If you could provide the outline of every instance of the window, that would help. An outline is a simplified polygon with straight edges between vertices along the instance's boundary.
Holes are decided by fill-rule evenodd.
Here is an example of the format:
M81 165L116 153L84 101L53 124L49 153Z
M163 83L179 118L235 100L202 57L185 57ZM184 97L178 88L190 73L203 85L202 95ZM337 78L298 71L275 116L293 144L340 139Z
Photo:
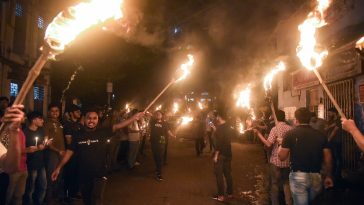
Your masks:
M26 28L27 24L26 23L26 19L24 15L24 11L25 12L23 7L22 4L18 3L16 3L15 8L15 27L13 43L13 49L15 53L20 54L24 54L25 49L26 33Z
M10 96L15 97L18 95L19 87L20 86L16 83L10 83Z
M40 16L38 16L37 21L37 25L39 29L44 29L44 19Z
M44 95L44 91L43 87L39 86L34 86L34 100L38 100L43 101Z
M19 17L23 16L23 8L21 4L20 3L16 3L15 8L15 16Z

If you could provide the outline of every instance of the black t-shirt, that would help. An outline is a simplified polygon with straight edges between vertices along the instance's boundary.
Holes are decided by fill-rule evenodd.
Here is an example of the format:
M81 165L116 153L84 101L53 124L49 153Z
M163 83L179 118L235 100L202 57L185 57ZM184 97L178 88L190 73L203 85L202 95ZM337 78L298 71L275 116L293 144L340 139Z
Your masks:
M225 123L224 124L217 126L215 134L216 142L216 151L219 151L220 154L229 159L231 159L232 155L231 147L231 143L232 131L230 127Z
M38 137L37 143L38 145L44 142L45 137L44 130L43 128L39 128L35 131L31 130L28 127L23 130L26 138L26 147L35 146L36 144L36 137ZM28 170L36 170L44 167L45 166L44 161L44 150L40 150L42 151L38 151L31 153L27 153L27 164Z
M161 122L155 121L157 120L154 120L150 121L150 129L151 135L150 133L151 141L152 142L161 142L161 140L164 136L164 139L167 139L169 127L167 122L163 121Z
M281 147L290 149L291 170L294 171L311 172L316 173L320 172L323 161L323 149L328 148L328 144L327 139L324 134L308 125L300 125L295 128L287 132Z
M107 174L106 165L106 161L108 150L110 146L110 139L113 133L111 128L98 128L95 130L88 130L83 127L76 135L72 141L72 143L67 149L74 151L77 156L78 165L79 167L80 177L102 177Z
M82 129L82 124L80 122L76 121L77 122L71 121L66 121L64 124L64 135L67 136L65 135L69 135L73 138L72 139L76 137L77 133Z

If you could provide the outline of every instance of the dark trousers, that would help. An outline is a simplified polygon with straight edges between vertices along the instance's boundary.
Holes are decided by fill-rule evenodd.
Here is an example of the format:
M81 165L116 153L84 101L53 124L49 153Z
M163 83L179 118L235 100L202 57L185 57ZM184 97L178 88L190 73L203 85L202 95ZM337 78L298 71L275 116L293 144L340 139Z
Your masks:
M120 146L118 154L118 161L121 162L125 162L126 164L127 160L128 153L129 147L129 141L127 140L123 140L121 141L120 142Z
M151 145L154 160L156 167L156 172L159 176L160 175L162 171L163 159L164 148L165 146L164 144L157 142L153 142L152 140Z
M0 173L0 204L5 204L6 202L6 196L7 190L9 183L9 175L5 173Z
M75 157L73 155L72 157L68 163L64 166L64 173L63 171L64 177L65 193L67 197L74 197L78 194L79 190L78 175L78 170L77 161Z
M164 149L163 152L164 150L163 160L164 164L167 164L167 157L168 151L167 153L168 149L169 138L167 136L165 139Z
M207 138L209 142L210 152L214 150L215 149L214 140L213 142L212 132L209 132L208 130L207 134Z
M140 155L144 156L142 155L146 154L144 152L146 140L146 137L147 139L146 135L142 135L140 145L139 151Z
M61 158L58 153L51 150L47 150L46 155L46 168L47 182L46 201L50 202L55 199L60 199L64 197L63 173L63 172L60 173L56 181L53 181L51 178L52 172L55 170L61 159Z
M103 204L104 194L107 182L107 178L105 177L83 177L80 182L80 186L84 204L87 205L101 205Z
M270 164L270 168L271 188L271 204L274 205L279 205L280 203L279 196L281 188L283 188L285 201L285 204L290 205L292 205L292 201L290 189L289 184L289 176L290 170L287 166L287 168L281 168L276 166L272 164Z
M202 137L198 137L195 141L195 148L197 156L201 155L205 146L204 138Z
M214 165L215 172L217 184L218 191L218 195L220 196L225 195L225 188L224 179L225 177L226 185L227 189L226 190L227 194L230 195L233 193L233 181L231 173L231 159L226 157L222 155L220 155L217 162Z

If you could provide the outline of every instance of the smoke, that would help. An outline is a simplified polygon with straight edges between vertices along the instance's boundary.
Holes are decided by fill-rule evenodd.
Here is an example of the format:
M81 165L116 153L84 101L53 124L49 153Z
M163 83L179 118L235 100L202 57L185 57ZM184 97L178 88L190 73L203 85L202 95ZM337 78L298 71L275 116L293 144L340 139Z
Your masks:
M164 25L163 21L163 17L161 14L146 18L144 17L148 14L146 10L148 5L148 0L126 0L124 3L124 17L120 20L116 22L111 23L105 26L104 29L124 39L128 43L140 45L146 47L154 47L154 48L162 46L166 39L165 33L162 27ZM152 18L153 25L150 24Z

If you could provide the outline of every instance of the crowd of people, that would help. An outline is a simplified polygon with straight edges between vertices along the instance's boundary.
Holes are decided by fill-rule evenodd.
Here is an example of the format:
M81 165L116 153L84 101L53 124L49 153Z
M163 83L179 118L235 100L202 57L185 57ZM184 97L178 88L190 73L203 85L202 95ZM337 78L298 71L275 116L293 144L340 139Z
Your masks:
M265 114L261 119L255 120L251 125L251 129L253 134L265 147L269 168L269 189L271 204L281 204L280 191L284 192L284 203L289 204L302 205L311 204L324 189L339 189L342 185L342 140L343 132L346 131L352 134L359 147L362 149L363 137L353 120L341 119L336 109L332 108L328 109L327 119L318 118L315 113L311 112L305 108L300 108L295 111L295 120L289 123L285 118L285 112L281 110L276 111L276 122L271 118L265 118Z
M157 181L164 181L162 169L167 162L168 139L176 136L175 127L166 121L163 111L157 111L149 115L136 110L106 113L94 108L86 109L81 114L81 108L76 105L68 105L65 117L61 117L60 107L56 104L50 104L48 108L48 117L45 121L42 113L35 111L24 114L22 105L15 105L8 107L9 100L1 96L0 101L2 122L6 130L2 133L0 148L0 204L50 204L82 199L85 204L102 204L108 174L124 166L131 171L140 164L138 158L143 155L146 142L149 137L152 154L155 164L155 177ZM283 189L285 204L310 204L323 188L339 186L341 181L341 133L343 129L351 133L360 148L364 148L364 138L352 120L340 119L336 109L329 109L327 121L319 118L305 108L298 108L295 113L295 124L288 123L282 110L276 112L276 124L264 115L250 124L250 130L265 147L269 165L270 181L270 196L272 204L280 204L279 191ZM233 135L230 124L226 122L229 118L225 109L218 109L203 116L196 116L194 129L197 156L201 155L208 142L214 165L218 193L212 199L222 202L233 198L233 179L231 173L232 152L231 141Z

